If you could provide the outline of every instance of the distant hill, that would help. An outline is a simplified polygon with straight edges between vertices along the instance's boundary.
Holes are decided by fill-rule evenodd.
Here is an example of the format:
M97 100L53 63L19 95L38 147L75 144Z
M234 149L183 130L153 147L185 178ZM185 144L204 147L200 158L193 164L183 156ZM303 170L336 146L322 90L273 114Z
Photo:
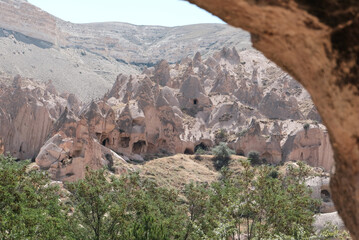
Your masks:
M18 74L45 82L51 80L56 88L61 92L65 91L76 94L82 100L89 100L102 96L113 84L118 74L137 74L146 66L152 66L162 59L166 60L170 63L175 63L188 56L192 56L198 51L204 56L212 55L214 51L220 50L224 47L235 47L239 50L251 48L249 34L243 31L224 24L202 24L174 27L150 26L138 26L126 23L101 23L75 24L61 20L25 1L5 0L0 0L0 75L6 77Z

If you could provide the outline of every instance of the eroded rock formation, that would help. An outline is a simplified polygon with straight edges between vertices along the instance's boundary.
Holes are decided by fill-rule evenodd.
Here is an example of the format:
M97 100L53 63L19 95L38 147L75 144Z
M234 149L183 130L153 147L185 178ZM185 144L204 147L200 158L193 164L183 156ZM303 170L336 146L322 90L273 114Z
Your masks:
M36 84L32 81L18 76L14 78L11 86L1 85L0 90L0 148L2 153L9 153L13 156L20 159L35 159L40 149L46 140L55 122L59 117L62 111L67 107L72 109L76 112L79 107L79 103L73 95L64 94L59 96L56 91L50 83L46 86L43 84Z
M163 61L157 65L147 69L140 75L119 75L114 85L102 99L92 102L76 113L67 108L61 115L50 132L50 137L35 160L42 169L49 170L53 178L61 180L74 180L82 177L86 166L94 168L112 164L113 159L121 159L120 154L125 159L139 163L156 155L181 153L194 154L200 147L206 150L222 141L228 142L240 155L246 155L251 151L258 151L262 159L269 163L277 164L289 160L303 160L316 167L321 167L327 171L331 171L333 167L333 159L328 137L324 125L308 117L310 111L315 116L308 93L295 81L256 51L250 50L239 52L235 49L225 48L208 58L203 58L198 52L193 59L187 58L176 64L169 64ZM261 110L263 103L278 107L269 112ZM247 94L247 89L255 89L253 97ZM282 112L287 107L289 114ZM112 171L121 172L121 167Z
M163 155L179 153L193 154L200 148L207 150L222 141L226 142L241 155L247 155L252 151L258 151L262 160L268 163L276 164L287 161L303 160L315 167L321 167L328 172L332 171L333 165L332 153L325 127L314 119L319 119L307 92L290 77L256 51L252 50L238 51L234 49L224 48L206 59L199 52L192 58L186 58L174 65L161 60L158 65L144 70L143 74L135 75L119 75L114 85L103 98L82 106L72 94L63 94L59 96L51 84L45 86L26 79L16 78L12 86L2 86L1 103L1 151L8 151L20 159L33 158L41 169L48 170L55 180L72 181L84 176L86 166L96 169L105 166L118 174L125 170L120 166L125 160L137 163ZM268 111L268 107L273 107L272 111ZM252 96L246 91L253 91Z
M275 62L303 84L310 94L329 132L336 160L336 172L331 181L334 200L338 210L354 239L359 239L359 216L358 212L359 206L359 184L357 180L359 175L359 113L358 109L359 103L358 85L359 71L358 57L359 53L359 3L355 0L342 1L338 0L324 1L290 0L286 1L280 0L267 1L237 0L188 0L218 16L231 25L241 28L250 32L252 37L253 46L264 53L264 55Z

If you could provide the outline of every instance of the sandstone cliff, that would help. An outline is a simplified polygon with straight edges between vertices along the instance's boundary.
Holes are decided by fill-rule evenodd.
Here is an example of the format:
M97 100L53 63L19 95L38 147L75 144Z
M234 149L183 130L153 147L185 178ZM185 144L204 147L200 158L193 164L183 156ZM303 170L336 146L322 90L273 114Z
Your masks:
M119 75L114 85L103 98L85 106L78 114L66 110L57 121L51 133L51 137L44 145L35 161L44 169L50 169L54 178L64 180L73 180L81 177L86 165L96 168L112 164L114 158L127 160L138 163L160 154L193 153L199 148L209 149L221 141L225 141L241 155L246 155L251 151L258 151L262 159L269 163L277 164L281 162L303 160L316 167L321 167L328 172L333 170L333 158L328 135L323 125L315 120L319 118L313 110L308 93L291 78L257 52L249 50L238 53L235 49L224 48L210 57L204 58L198 53L192 58L187 58L176 64L169 64L163 61L153 67L145 69L141 75ZM266 104L278 107L269 112L261 106ZM249 89L255 89L252 95L248 94Z
M29 130L21 125L22 121L4 118L0 142L2 151L9 151L21 158L34 158L41 148L36 160L41 167L49 170L54 178L65 180L80 178L86 165L96 168L106 165L111 165L114 159L121 159L120 155L127 159L137 162L152 158L155 154L193 153L199 148L207 149L224 140L241 155L246 155L251 151L258 151L265 161L276 164L288 160L303 160L314 166L321 166L327 171L333 171L333 159L329 139L320 117L307 92L287 74L259 53L250 47L248 35L227 25L208 24L168 28L156 26L138 26L122 23L73 24L56 18L24 1L1 0L0 43L4 45L0 54L2 82L7 84L3 89L11 89L12 80L7 77L19 72L24 76L32 76L41 81L51 79L58 90L76 93L82 99L94 101L85 105L81 110L68 107L68 101L74 101L73 95L58 95L53 91L52 100L43 103L43 108L33 107L34 113L27 109L27 105L17 112L18 118L31 123L34 129ZM20 106L25 100L3 105L3 117L10 112L12 105ZM119 75L111 90L101 99L94 99L110 88L118 72L126 74ZM22 116L32 115L40 116L44 124L33 123L31 118ZM35 131L38 135L35 142L28 143ZM145 66L141 75L139 65ZM42 100L41 96L36 96L36 102ZM10 99L15 96L3 95ZM34 86L33 90L42 87Z
M15 157L21 159L35 159L40 149L46 140L55 122L66 107L72 109L76 113L79 109L79 103L75 96L66 94L59 96L55 89L50 83L45 86L44 84L37 84L30 80L18 76L13 79L13 84L9 86L2 85L0 89L0 140L1 146L0 148L2 153L9 153Z

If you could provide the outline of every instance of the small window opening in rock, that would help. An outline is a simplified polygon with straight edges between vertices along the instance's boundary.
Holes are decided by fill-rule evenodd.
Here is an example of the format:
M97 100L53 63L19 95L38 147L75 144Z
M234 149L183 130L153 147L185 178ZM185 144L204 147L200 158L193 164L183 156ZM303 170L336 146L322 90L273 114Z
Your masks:
M68 177L72 177L70 176L76 175L72 172L70 172L65 175Z
M128 148L129 147L130 137L121 137L120 140L120 147L124 148Z
M329 191L325 190L322 190L321 193L321 198L323 202L329 202L331 201L331 197Z
M102 145L105 146L109 143L109 139L107 138L106 138L102 141Z
M132 152L135 154L140 154L146 149L144 149L146 145L146 142L141 140L139 141L134 143L133 145Z
M198 100L196 99L194 99L193 102L194 105L197 105L198 104Z
M72 158L79 157L81 156L81 150L75 150L74 152L73 150Z
M194 154L193 150L189 148L186 148L184 152L184 154Z
M164 139L160 139L159 138L158 143L159 148L167 147L167 141Z

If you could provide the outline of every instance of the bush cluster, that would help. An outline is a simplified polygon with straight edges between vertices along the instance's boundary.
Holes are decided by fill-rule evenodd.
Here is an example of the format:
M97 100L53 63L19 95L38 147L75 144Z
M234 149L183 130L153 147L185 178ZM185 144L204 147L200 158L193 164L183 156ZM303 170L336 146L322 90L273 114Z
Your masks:
M103 169L97 171L87 170L85 178L76 182L64 184L66 191L51 183L47 175L42 171L28 169L28 162L23 161L17 162L11 157L0 156L0 239L36 239L41 240L60 239L105 240L109 239L130 240L203 239L237 239L245 234L250 239L320 239L324 236L347 236L333 227L326 227L324 232L314 235L312 225L314 212L319 203L311 198L309 189L302 180L308 173L305 167L289 168L285 177L273 168L267 166L253 167L249 161L243 161L240 173L236 174L222 167L220 180L207 184L188 184L182 192L160 187L154 182L140 177L138 173L118 177ZM230 153L225 145L221 144L215 151L221 159L226 159Z
M226 143L222 142L220 142L219 145L218 145L212 149L212 153L214 156L213 161L214 159L214 165L217 170L222 168L223 166L227 166L230 159L230 156L236 153L231 149L230 149Z

